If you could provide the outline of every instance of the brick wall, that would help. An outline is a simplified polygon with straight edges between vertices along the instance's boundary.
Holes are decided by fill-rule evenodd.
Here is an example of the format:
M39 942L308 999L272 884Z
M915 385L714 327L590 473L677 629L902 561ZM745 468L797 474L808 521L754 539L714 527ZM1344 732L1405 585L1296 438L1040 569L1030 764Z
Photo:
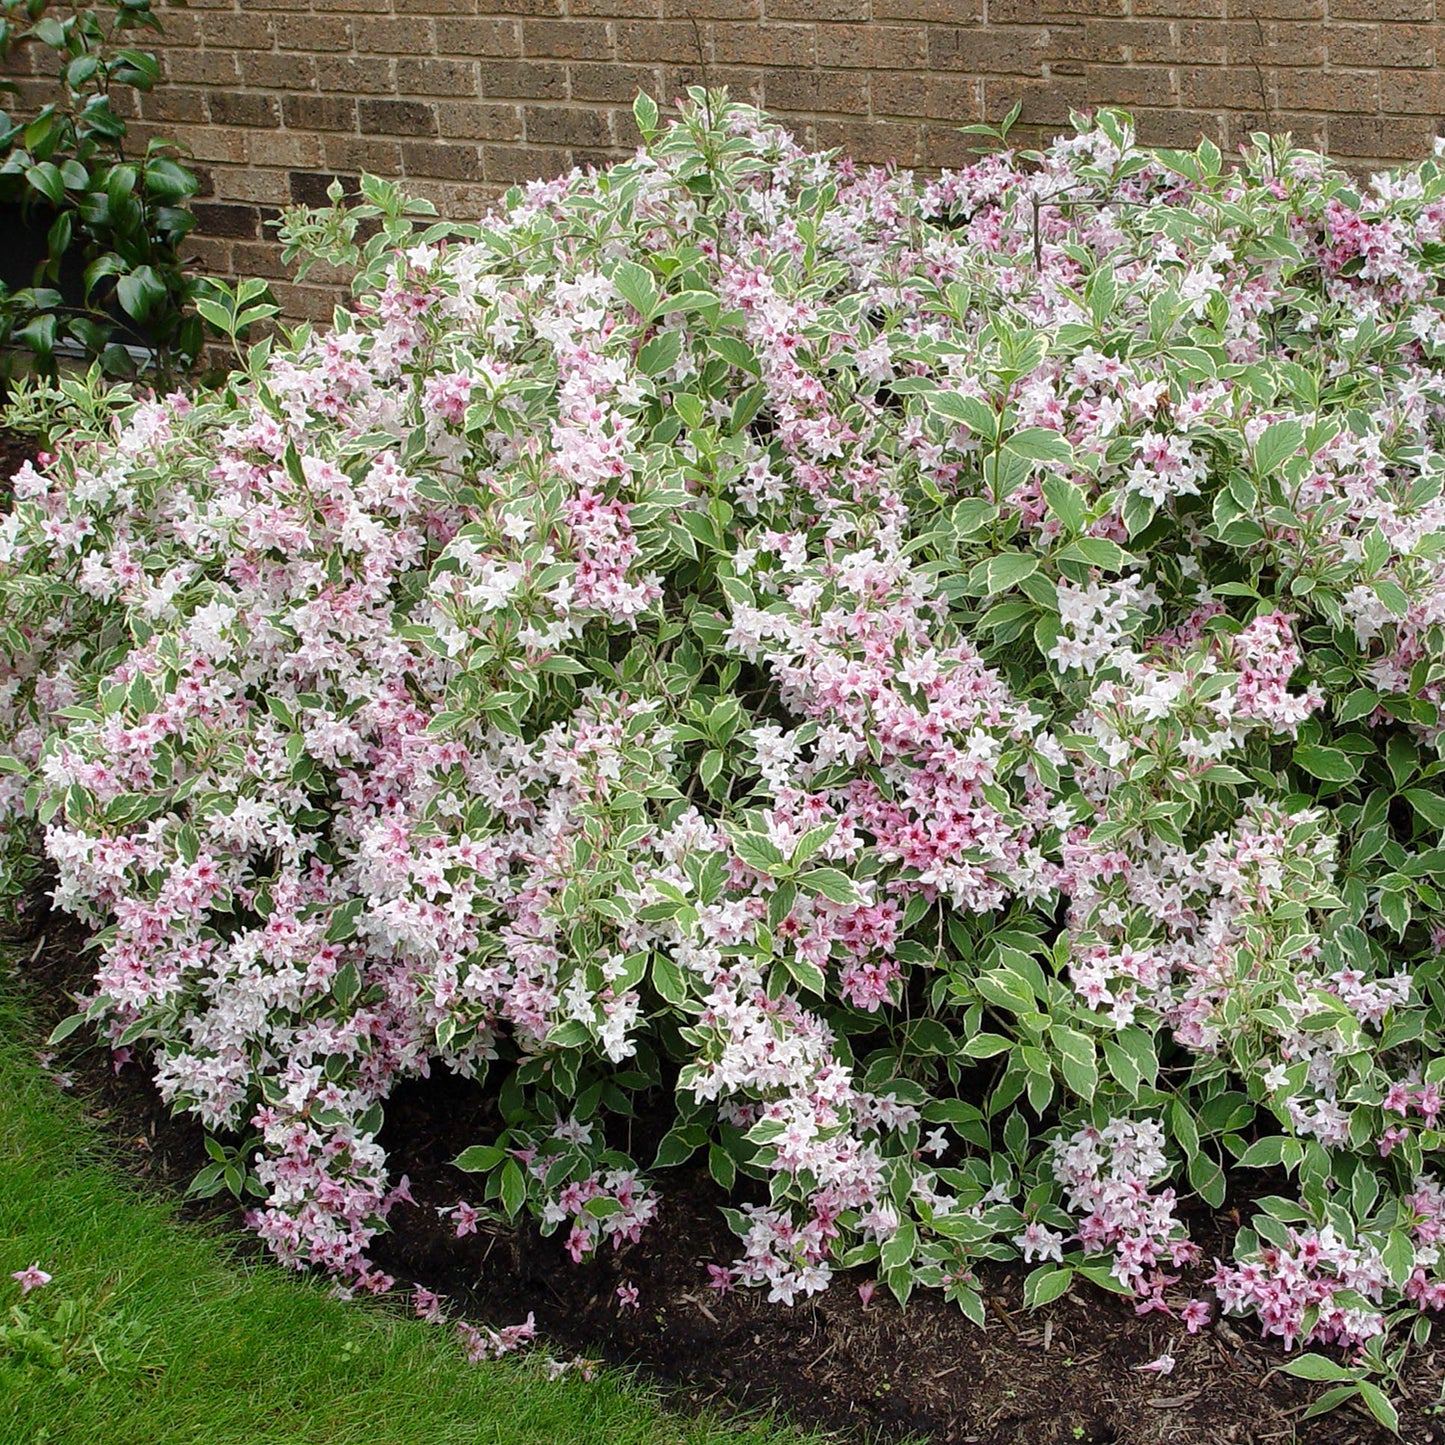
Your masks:
M639 87L664 100L692 84L724 85L787 118L811 144L846 147L857 159L935 168L966 161L972 141L953 129L1023 103L1023 132L1031 139L1065 127L1070 110L1112 104L1133 110L1145 140L1191 146L1203 131L1227 148L1248 132L1271 125L1360 166L1419 156L1445 117L1445 73L1434 66L1445 35L1431 0L279 0L157 0L167 31L161 48L166 79L143 103L136 134L164 133L188 144L206 180L195 249L216 273L281 275L264 223L286 202L321 200L328 178L365 169L398 177L454 215L474 215L495 191L513 181L623 154L636 140L629 105ZM292 313L327 315L331 297L322 288L278 288Z

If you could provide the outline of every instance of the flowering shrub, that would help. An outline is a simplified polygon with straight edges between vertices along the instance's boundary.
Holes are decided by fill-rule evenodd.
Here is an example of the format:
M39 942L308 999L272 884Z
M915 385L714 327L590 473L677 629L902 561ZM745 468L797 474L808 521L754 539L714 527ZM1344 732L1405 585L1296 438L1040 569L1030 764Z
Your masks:
M1383 1354L1385 1333L1441 1304L1442 908L1441 687L1445 679L1444 174L1434 161L1356 191L1318 157L1260 143L1227 171L1216 148L1150 153L1109 113L1034 158L1002 152L927 184L803 151L756 112L698 94L670 129L640 100L646 147L628 164L515 190L485 223L399 236L404 203L380 184L368 196L390 229L358 248L354 213L293 216L291 243L359 266L356 303L331 329L258 350L222 391L122 404L112 425L76 426L53 464L21 470L0 533L0 714L13 756L0 787L17 861L38 824L60 904L99 930L91 1019L111 1045L149 1050L161 1091L214 1130L257 1134L215 1160L278 1255L384 1289L366 1248L400 1196L377 1138L392 1087L439 1066L498 1086L504 1129L460 1156L476 1186L452 1217L528 1211L578 1256L636 1239L658 1209L645 1175L698 1154L737 1202L738 1259L713 1277L792 1302L845 1266L871 1265L899 1298L932 1285L981 1321L977 1262L1024 1256L1034 1303L1087 1278L1202 1328L1211 1306L1178 1286L1199 1254L1183 1203L1263 1198L1212 1281L1220 1305L1281 1338ZM622 1152L635 1113L670 1123L652 1158Z

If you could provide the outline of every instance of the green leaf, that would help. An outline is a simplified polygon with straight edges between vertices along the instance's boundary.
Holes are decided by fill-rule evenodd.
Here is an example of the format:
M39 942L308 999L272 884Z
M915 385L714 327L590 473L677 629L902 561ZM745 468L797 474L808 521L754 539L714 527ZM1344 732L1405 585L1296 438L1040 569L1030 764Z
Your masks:
M726 1191L730 1191L735 1187L737 1172L737 1164L725 1150L716 1144L711 1144L708 1151L708 1167L710 1175L719 1186Z
M1281 1367L1283 1372L1297 1378L1315 1382L1335 1382L1353 1380L1354 1376L1351 1371L1325 1356L1310 1353L1302 1355Z
M1008 590L1031 576L1038 569L1039 561L1038 556L1017 552L1002 552L988 559L984 565L984 579L987 592L992 594Z
M990 441L996 439L998 432L998 417L988 403L980 399L955 392L938 392L928 396L926 403L931 411L949 421L965 426L972 432Z
M1408 1234L1402 1230L1391 1230L1381 1256L1392 1283L1398 1288L1402 1288L1409 1279L1416 1262L1414 1245Z
M1069 1290L1074 1277L1072 1268L1045 1265L1035 1269L1026 1277L1024 1289L1024 1302L1026 1307L1032 1309L1041 1307L1058 1299Z
M77 1031L86 1021L86 1015L83 1011L69 1015L64 1019L52 1030L47 1040L48 1045L53 1046L58 1045Z
M1056 1027L1051 1031L1050 1038L1057 1050L1060 1068L1066 1082L1074 1093L1086 1101L1092 1099L1098 1083L1098 1070L1094 1044L1088 1036L1072 1028Z
M1191 1187L1213 1208L1222 1207L1226 1194L1226 1178L1224 1172L1209 1154L1202 1149L1187 1160L1187 1173Z
M653 985L664 1002L675 1008L680 1006L687 1000L687 987L682 973L677 965L659 951L652 955L650 970Z
M1004 444L1004 450L1029 462L1057 465L1071 465L1074 459L1072 449L1065 438L1055 431L1045 428L1029 428L1014 433Z
M1445 796L1417 788L1407 789L1404 795L1410 802L1415 811L1433 827L1445 830Z
M1262 476L1272 476L1289 458L1301 452L1304 437L1304 427L1298 420L1289 419L1268 425L1261 434L1254 447L1254 459L1257 472Z
M682 353L683 336L679 330L663 331L647 342L639 351L637 365L645 375L657 376L669 371L675 367Z
M331 993L343 1010L348 1009L358 996L361 988L360 976L354 963L347 962L338 969L331 981Z
M976 1059L987 1059L1006 1053L1014 1046L1012 1040L1005 1036L988 1032L983 1032L974 1035L963 1044L959 1052L964 1057Z
M509 1158L503 1168L500 1183L500 1197L502 1205L510 1218L515 1218L523 1207L526 1197L526 1183L521 1167L515 1159Z
M1271 1136L1252 1142L1236 1161L1237 1166L1243 1168L1270 1168L1278 1166L1283 1162L1287 1144L1291 1142L1284 1136Z
M1379 1387L1367 1381L1360 1381L1358 1387L1360 1397L1376 1420L1388 1430L1397 1435L1399 1434L1399 1418L1396 1408Z
M614 286L622 297L641 317L644 322L651 319L657 308L659 297L659 289L650 271L633 261L623 261L615 269L611 278Z
M1043 477L1042 490L1049 508L1069 536L1075 535L1084 529L1088 520L1088 509L1084 494L1081 489L1062 476L1051 474Z
M1311 776L1322 781L1341 783L1353 781L1359 775L1360 765L1354 756L1339 749L1317 744L1305 743L1295 747L1293 758L1296 765Z
M1111 571L1120 571L1128 567L1140 565L1138 559L1118 544L1106 538L1092 537L1079 537L1060 551L1057 556L1060 561L1076 561Z
M951 525L958 536L962 538L974 536L993 524L999 517L999 508L983 498L964 498L954 506L950 515Z
M784 969L804 991L820 998L824 997L826 990L826 977L817 965L790 950L782 954L779 961Z
M703 312L716 309L720 304L720 299L715 292L704 290L689 290L663 296L658 304L658 314L664 316L674 313L684 313Z
M452 1161L453 1166L465 1172L489 1172L508 1157L505 1150L495 1145L473 1145L465 1149Z
M167 288L151 266L141 266L118 281L116 289L117 298L123 310L135 320L144 321L165 297Z
M862 900L854 881L845 873L832 867L818 867L799 874L796 881L799 888L822 896L835 903L842 905L858 905Z
M779 876L788 870L788 862L775 844L762 834L742 833L732 837L733 848L739 858L749 867L767 876Z
M740 394L734 402L729 419L729 432L734 435L741 433L758 414L766 400L766 387L760 382Z
M149 193L169 201L183 200L195 194L199 186L198 177L176 162L165 158L157 158L147 162L144 168L144 179L146 188Z
M657 131L659 119L659 109L655 101L644 92L640 91L633 104L633 114L641 134L645 141L650 141Z
M47 160L33 165L25 172L27 184L35 191L57 206L62 205L65 199L65 188L62 175L58 167Z

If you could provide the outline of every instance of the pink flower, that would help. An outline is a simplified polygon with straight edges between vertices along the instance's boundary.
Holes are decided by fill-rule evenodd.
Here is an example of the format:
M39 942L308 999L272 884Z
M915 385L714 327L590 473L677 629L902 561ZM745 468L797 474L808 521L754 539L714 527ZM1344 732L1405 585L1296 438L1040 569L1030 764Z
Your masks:
M1198 1299L1190 1299L1181 1312L1181 1318L1190 1334L1197 1334L1210 1324L1212 1316L1211 1308L1205 1301Z
M725 1266L710 1263L707 1267L709 1287L721 1294L731 1293L735 1287L735 1281L732 1271Z
M444 1319L441 1304L442 1296L417 1284L413 1293L414 1310L417 1317L428 1323L439 1323Z
M620 1308L639 1309L639 1289L628 1280L617 1287L616 1294Z
M13 1273L11 1277L20 1284L22 1296L27 1295L34 1289L41 1288L49 1284L54 1276L42 1270L36 1262L27 1268Z
M862 1304L866 1310L876 1291L876 1283L872 1281L866 1281L858 1286L858 1295Z
M457 1238L461 1238L466 1235L476 1233L479 1214L477 1210L466 1201L459 1201L451 1213L455 1223L455 1233Z
M1171 1374L1175 1367L1175 1359L1172 1354L1166 1351L1150 1362L1134 1367L1138 1371L1155 1373L1162 1376Z

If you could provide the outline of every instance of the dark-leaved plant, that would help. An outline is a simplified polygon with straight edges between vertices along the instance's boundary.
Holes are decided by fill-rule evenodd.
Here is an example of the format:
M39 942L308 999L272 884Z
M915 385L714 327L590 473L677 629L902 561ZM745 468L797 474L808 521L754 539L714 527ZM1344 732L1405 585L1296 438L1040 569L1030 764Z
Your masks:
M165 382L196 359L204 339L204 326L191 305L204 283L186 269L180 249L195 220L187 205L199 183L172 142L152 138L138 154L129 146L123 95L151 91L160 75L157 57L128 43L136 31L161 29L150 0L104 0L96 5L54 6L47 0L0 0L0 62L13 72L25 52L49 52L51 86L38 108L16 105L15 114L0 113L0 202L19 206L23 218L45 241L30 285L0 289L0 344L28 349L38 370L51 375L65 351L96 358L114 375L133 369L136 346L149 353L158 378ZM11 77L0 82L19 101L32 93Z

